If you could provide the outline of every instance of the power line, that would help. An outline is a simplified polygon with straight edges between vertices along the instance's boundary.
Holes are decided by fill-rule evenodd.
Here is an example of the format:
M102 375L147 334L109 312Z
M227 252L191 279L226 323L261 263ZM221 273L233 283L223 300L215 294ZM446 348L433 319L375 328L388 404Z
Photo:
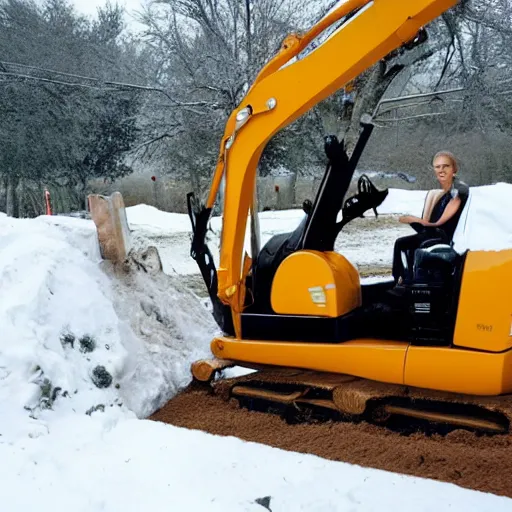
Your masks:
M199 115L203 115L203 112L195 109L199 107L216 109L221 107L218 104L205 101L200 101L184 102L176 99L164 89L157 87L114 81L106 81L98 78L61 72L56 70L10 62L0 61L0 76L9 77L21 80L28 80L44 82L73 87L79 87L99 90L104 91L116 91L121 92L131 89L146 92L154 92L164 95L175 107L180 108Z
M138 89L144 87L136 84L124 83L102 80L98 78L62 72L57 70L21 64L12 62L0 61L0 75L27 80L41 81L53 83L60 85L74 86L98 89L104 90L106 86L113 90L112 87L119 88L134 88Z

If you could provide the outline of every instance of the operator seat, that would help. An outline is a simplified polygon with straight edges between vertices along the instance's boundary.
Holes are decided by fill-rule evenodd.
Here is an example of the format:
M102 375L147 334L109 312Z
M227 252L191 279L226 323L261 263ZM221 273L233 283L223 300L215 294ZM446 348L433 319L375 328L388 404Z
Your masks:
M451 245L443 244L436 244L429 247L417 249L415 253L412 280L404 285L404 293L402 306L405 310L404 322L408 327L408 333L407 338L410 343L417 345L426 345L449 346L453 337L456 319L456 313L462 278L462 272L466 254L459 254Z
M399 286L402 305L407 313L404 321L408 328L407 340L413 344L422 345L436 345L449 346L453 337L455 326L457 307L461 288L464 263L467 252L457 252L454 247L453 236L449 241L443 231L439 230L443 236L439 238L427 238L414 253L412 260L412 269L405 269L408 276L403 286ZM437 191L433 191L426 196L424 214L429 218L429 210L434 206L440 195ZM464 199L458 216L456 230L463 229L464 223L460 222L469 207L469 194Z
M260 313L272 313L270 298L272 282L277 269L283 260L289 255L298 250L300 240L302 239L306 227L308 216L308 211L307 214L296 229L292 232L278 234L273 236L263 247L260 251L255 261L253 268L253 276L252 295L251 300Z
M438 228L426 227L418 223L414 223L410 225L417 233L426 233L429 235L420 245L411 259L414 263L411 269L409 267L408 259L404 253L400 254L406 278L411 279L415 277L414 273L417 264L421 264L424 258L429 259L431 256L425 256L426 253L417 253L423 249L435 246L437 250L432 254L444 254L445 256L452 253L457 254L453 247L453 237L448 237L444 231ZM422 216L424 220L430 219L431 214L436 204L444 194L444 190L434 189L428 192L425 198ZM463 196L461 205L459 211L455 214L454 219L456 224L454 232L459 229L460 219L464 217L466 208L469 207L469 198L470 192L468 187L468 194ZM444 247L443 251L440 251L442 245ZM436 255L433 259L437 259Z
M461 257L450 245L444 244L436 244L429 247L417 249L415 253L413 272L413 284L423 283L428 284L449 284Z

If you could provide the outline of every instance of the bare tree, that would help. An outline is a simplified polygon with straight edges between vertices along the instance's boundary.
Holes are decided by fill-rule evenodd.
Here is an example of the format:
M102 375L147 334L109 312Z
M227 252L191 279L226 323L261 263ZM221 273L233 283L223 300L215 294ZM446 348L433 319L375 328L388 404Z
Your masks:
M159 0L152 3L141 16L139 20L147 26L144 39L154 52L157 63L154 76L155 83L167 92L167 98L161 96L162 113L159 117L157 133L152 132L143 148L144 154L169 155L170 171L184 174L198 185L202 177L209 175L214 164L221 135L228 115L237 106L258 72L269 59L278 51L283 39L291 32L304 29L311 23L311 13L325 8L325 1L289 0L221 0L213 2L206 0ZM272 162L274 158L263 158L263 164ZM276 144L266 152L279 151ZM154 111L148 114L152 119ZM155 148L152 141L160 147Z

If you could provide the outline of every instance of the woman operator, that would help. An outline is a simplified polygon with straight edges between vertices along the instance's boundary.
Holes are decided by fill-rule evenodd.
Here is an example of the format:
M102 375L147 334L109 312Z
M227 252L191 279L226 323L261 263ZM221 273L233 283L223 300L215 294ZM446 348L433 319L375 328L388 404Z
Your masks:
M437 239L442 243L450 243L452 239L461 214L469 194L469 186L457 179L458 165L453 154L447 151L441 151L436 154L433 160L433 169L437 179L444 193L434 206L428 220L412 216L403 216L399 218L399 222L411 225L417 232L416 234L400 238L395 241L392 273L396 283L400 284L404 278L404 270L401 255L403 251L406 255L409 272L412 268L415 250L419 247L421 243L429 239Z

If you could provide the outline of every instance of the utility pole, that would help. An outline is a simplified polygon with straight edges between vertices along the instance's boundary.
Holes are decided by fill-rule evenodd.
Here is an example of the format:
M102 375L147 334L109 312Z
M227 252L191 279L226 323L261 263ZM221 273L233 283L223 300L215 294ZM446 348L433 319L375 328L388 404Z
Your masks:
M246 23L247 45L248 68L248 72L251 68L252 60L252 56L251 33L251 0L246 0Z

